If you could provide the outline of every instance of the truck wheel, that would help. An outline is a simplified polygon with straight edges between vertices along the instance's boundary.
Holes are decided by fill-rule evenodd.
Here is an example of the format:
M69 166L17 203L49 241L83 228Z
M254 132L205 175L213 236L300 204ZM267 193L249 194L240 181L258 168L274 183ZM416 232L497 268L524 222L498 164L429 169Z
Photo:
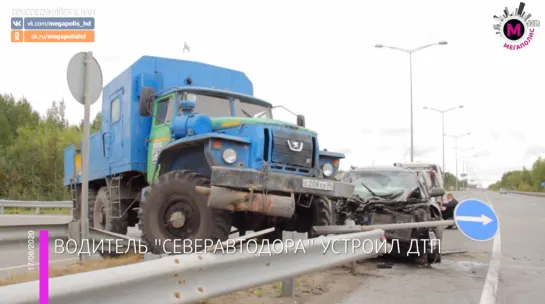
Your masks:
M298 232L302 233L307 232L308 239L313 238L320 236L320 235L315 233L312 226L326 226L333 225L333 206L327 198L323 197L313 197L311 204L309 208L300 209L299 221L302 221L302 223L298 223Z
M119 218L115 217L120 215L124 212L126 207L123 201L118 204L112 204L111 196L107 186L103 186L98 191L94 205L93 214L93 223L92 227L98 229L124 235L128 232L128 211ZM120 255L120 253L115 252L115 248L109 248L106 244L104 247L104 251L99 252L102 257L115 257Z
M327 198L323 197L315 197L313 201L311 206L313 213L312 222L312 226L327 226L334 225L333 220L334 219L333 212L333 207L331 202ZM315 233L311 226L308 232L308 238L313 238L321 235Z
M198 251L202 250L204 245L216 244L218 240L223 241L228 240L231 229L231 214L227 211L211 209L207 205L207 196L195 192L195 186L209 187L210 183L207 178L191 170L177 170L163 174L151 185L145 202L141 202L140 209L140 226L142 230L142 237L151 252L157 254L178 254ZM181 241L173 243L176 239Z
M97 190L95 188L89 187L88 190L88 213L89 225L92 226L93 224L93 218L94 206L97 194ZM82 198L81 187L82 189L81 185L78 185L77 188L78 193L77 194L76 204L73 216L74 220L80 220L81 216Z

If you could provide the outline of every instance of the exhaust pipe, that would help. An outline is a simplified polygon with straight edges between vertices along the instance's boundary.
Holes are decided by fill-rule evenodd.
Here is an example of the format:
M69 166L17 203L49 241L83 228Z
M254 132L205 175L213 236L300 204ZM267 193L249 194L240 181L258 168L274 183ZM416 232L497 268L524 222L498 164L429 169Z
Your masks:
M209 196L208 201L208 207L218 209L233 211L242 211L260 213L265 215L289 218L293 216L295 209L295 202L294 195L288 196L283 196L258 193L252 193L244 191L237 191L229 188L213 186L209 188L208 187L196 186L197 193Z

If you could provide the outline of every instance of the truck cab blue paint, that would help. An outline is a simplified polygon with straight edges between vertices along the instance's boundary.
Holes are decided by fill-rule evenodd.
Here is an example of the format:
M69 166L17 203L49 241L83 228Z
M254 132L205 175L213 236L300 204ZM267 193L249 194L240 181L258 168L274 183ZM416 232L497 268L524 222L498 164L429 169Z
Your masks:
M172 132L172 138L177 139L183 138L189 135L196 135L209 133L213 131L213 124L211 119L208 115L198 114L193 112L195 105L194 101L182 100L180 103L179 108L183 113L174 117L171 128Z
M189 76L192 81L191 86L225 89L247 95L253 95L253 85L246 75L241 72L198 62L147 56L143 56L106 85L103 90L102 97L102 120L101 129L90 136L89 169L89 178L90 182L116 174L133 171L145 173L147 169L148 145L148 138L151 129L152 117L144 117L139 115L139 101L141 88L145 86L152 86L156 92L164 91L161 95L168 93L170 88L188 86L185 81ZM68 186L72 183L71 179L75 177L78 184L82 181L75 174L75 146L70 146L64 150L64 184Z
M320 168L324 168L323 167L326 163L330 163L332 165L333 169L332 176L336 176L335 175L339 168L339 163L340 159L344 159L345 158L345 154L336 152L324 151L320 151L319 154L319 158Z
M180 169L191 168L204 175L208 175L210 165L221 164L221 155L218 155L216 150L212 147L214 141L220 141L222 145L234 146L249 146L251 142L248 138L234 136L218 133L209 133L185 137L174 141L164 146L159 154L157 164L166 164L166 168L160 168L160 170L170 171L176 169ZM183 155L183 157L178 156Z

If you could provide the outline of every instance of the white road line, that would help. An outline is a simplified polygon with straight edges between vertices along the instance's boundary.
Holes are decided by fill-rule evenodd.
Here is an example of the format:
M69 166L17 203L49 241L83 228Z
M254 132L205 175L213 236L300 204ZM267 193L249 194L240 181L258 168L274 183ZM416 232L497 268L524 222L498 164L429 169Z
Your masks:
M500 228L498 224L498 230L496 236L494 237L492 249L492 255L489 264L484 286L482 291L480 300L480 304L497 304L497 296L499 277L500 264L501 254L501 245ZM485 196L488 203L493 210L493 207L491 202L486 192L485 191Z

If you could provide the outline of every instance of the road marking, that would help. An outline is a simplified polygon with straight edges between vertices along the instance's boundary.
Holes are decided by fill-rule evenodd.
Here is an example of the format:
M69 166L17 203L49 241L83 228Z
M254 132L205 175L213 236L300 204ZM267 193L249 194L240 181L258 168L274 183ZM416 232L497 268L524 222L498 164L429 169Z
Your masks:
M497 295L499 278L499 274L501 254L501 247L500 228L498 225L498 230L496 236L494 237L492 249L492 255L489 264L484 286L482 291L480 300L480 304L497 304ZM488 203L493 210L493 207L491 202L486 192L485 191L485 196Z
M487 215L482 214L482 215L477 217L471 216L458 216L457 219L461 221L476 222L478 222L483 223L483 227L484 226L488 224L493 221L493 220L486 216Z

